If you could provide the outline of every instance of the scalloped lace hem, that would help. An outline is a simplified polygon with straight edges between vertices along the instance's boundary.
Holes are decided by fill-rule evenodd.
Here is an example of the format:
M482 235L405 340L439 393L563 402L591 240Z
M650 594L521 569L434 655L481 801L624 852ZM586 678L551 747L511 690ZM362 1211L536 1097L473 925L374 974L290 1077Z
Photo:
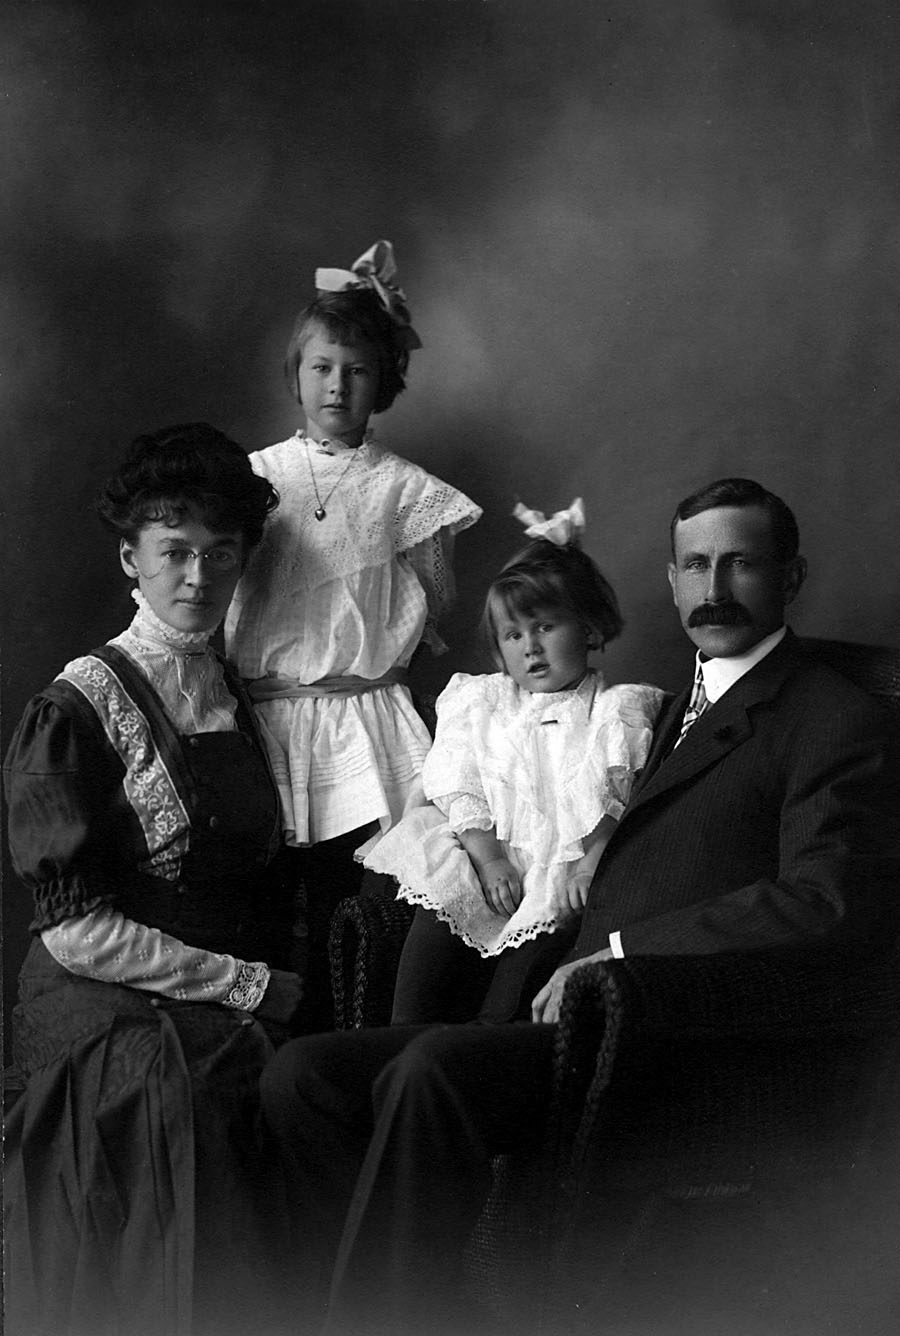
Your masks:
M545 933L555 931L560 925L560 920L556 918L545 919L522 925L509 934L502 934L494 944L488 944L474 939L461 921L426 892L416 891L412 888L401 884L398 890L397 897L410 903L433 911L439 920L443 922L467 945L486 958L498 955L507 949L512 949Z

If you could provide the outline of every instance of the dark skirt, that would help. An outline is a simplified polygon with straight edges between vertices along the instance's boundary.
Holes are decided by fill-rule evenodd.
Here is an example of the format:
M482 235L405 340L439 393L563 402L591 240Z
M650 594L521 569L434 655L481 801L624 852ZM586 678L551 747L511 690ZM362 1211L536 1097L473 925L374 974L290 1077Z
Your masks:
M258 1077L274 1046L261 1025L250 1016L218 1005L177 1002L126 987L72 976L35 940L20 976L20 1002L14 1013L14 1058L27 1083L6 1121L6 1336L228 1336L282 1333L281 1306L286 1303L289 1260L280 1255L286 1221L279 1187L262 1143L258 1113Z

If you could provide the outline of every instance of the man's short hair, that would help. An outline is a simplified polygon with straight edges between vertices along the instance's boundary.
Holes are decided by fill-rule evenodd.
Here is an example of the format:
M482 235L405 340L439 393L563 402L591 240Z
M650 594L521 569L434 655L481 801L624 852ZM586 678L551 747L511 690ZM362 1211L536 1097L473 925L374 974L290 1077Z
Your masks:
M741 478L725 478L714 482L685 498L677 507L670 526L670 536L673 555L676 524L710 509L725 507L760 507L768 513L777 556L780 563L787 563L797 556L799 548L799 531L793 512L782 499L752 480Z

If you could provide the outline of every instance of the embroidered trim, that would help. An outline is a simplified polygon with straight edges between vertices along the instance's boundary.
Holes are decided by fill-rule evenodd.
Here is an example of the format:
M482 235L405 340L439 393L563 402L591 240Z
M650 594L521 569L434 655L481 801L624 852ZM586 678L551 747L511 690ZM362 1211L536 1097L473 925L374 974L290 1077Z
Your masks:
M559 915L550 915L532 922L521 925L488 944L472 936L461 919L435 900L427 891L418 891L400 882L396 897L412 905L421 906L435 913L438 919L443 922L468 946L474 949L484 958L494 957L509 949L513 949L544 934L554 932L560 925L563 918Z
M467 496L406 460L369 441L357 448L355 466L331 503L339 523L326 525L313 522L317 502L308 482L302 447L292 438L250 456L255 471L268 478L279 491L282 502L253 553L236 591L237 602L228 611L225 627L233 627L244 600L253 597L260 588L273 588L283 597L313 589L333 579L344 578L365 568L381 566L444 530L454 534L474 524L483 513ZM319 487L324 491L345 467L339 456L320 456Z
M69 663L56 680L67 681L82 693L96 713L111 744L126 766L123 784L126 796L140 822L150 857L139 864L140 869L174 882L179 876L181 860L189 845L190 821L175 784L156 746L147 720L112 669L96 657L88 655Z
M238 968L232 985L224 999L224 1005L247 1011L254 1011L260 1003L268 985L271 972L264 962L238 962Z

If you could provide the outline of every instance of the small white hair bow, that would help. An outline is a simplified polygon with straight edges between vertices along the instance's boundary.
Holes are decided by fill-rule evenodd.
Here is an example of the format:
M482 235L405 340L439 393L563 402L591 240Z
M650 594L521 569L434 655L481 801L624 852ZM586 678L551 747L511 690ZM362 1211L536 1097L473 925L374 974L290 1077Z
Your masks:
M546 539L558 546L576 543L585 526L585 515L582 497L576 497L567 509L556 512L548 520L541 511L528 508L521 503L517 504L512 512L513 516L525 526L525 532L529 537Z
M401 331L406 348L410 350L422 347L421 341L412 327L405 294L395 280L397 270L392 243L386 240L379 240L354 262L351 270L336 268L317 268L315 272L315 288L321 292L336 292L366 288L375 292L384 308Z

